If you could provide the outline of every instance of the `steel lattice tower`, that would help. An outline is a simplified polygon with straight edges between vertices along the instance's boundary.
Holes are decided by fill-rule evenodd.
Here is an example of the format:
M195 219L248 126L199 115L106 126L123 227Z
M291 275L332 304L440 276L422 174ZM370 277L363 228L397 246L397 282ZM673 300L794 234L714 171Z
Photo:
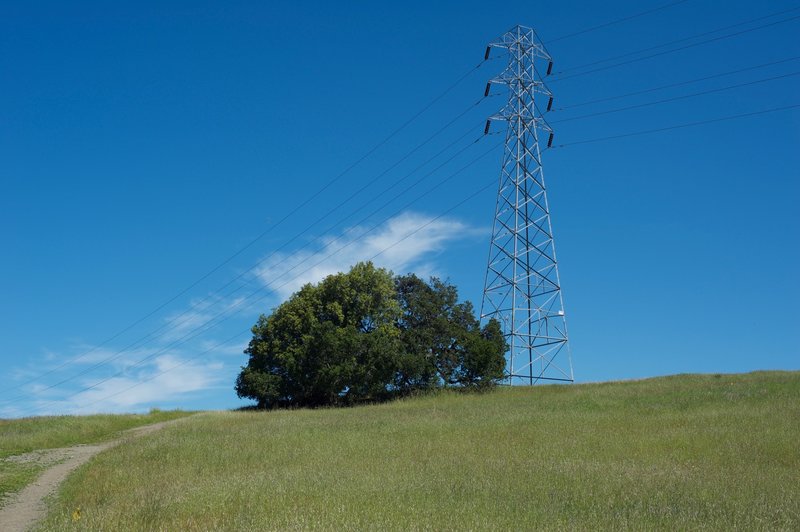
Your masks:
M481 309L481 320L496 318L500 323L510 348L507 356L506 377L509 384L521 383L534 384L539 380L574 381L564 309L541 159L540 136L546 134L548 147L552 142L553 134L542 115L552 107L552 96L539 73L551 74L552 60L534 30L517 25L486 48L487 60L493 47L508 52L508 65L502 73L487 83L486 96L493 84L507 85L508 101L501 111L487 120L486 134L492 121L505 121L507 125L503 158Z

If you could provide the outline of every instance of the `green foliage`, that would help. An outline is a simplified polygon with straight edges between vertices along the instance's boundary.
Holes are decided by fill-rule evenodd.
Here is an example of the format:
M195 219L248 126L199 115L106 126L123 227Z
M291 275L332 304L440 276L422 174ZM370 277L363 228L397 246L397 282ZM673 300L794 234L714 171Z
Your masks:
M470 302L458 303L457 289L453 286L434 278L429 284L412 274L396 278L397 296L403 313L398 323L403 345L403 363L397 375L396 385L405 390L428 389L439 386L489 386L502 377L505 362L504 355L507 347L498 322L492 319L481 331Z
M504 356L498 356L498 353L504 354L508 348L506 341L498 321L492 318L479 334L475 334L468 338L463 360L461 366L460 383L469 385L484 388L492 385L504 376L505 362Z
M481 331L470 302L459 303L456 288L435 278L426 283L414 275L393 278L391 273L370 263L359 263L348 272L329 276L317 285L307 284L268 316L262 315L252 330L253 336L246 351L250 359L237 378L235 388L239 397L255 399L260 407L341 405L379 401L417 391L451 386L468 387L488 387L502 376L506 345L497 322L491 322Z
M398 330L393 326L399 315L392 277L387 271L368 263L356 265L350 272L329 276L318 285L306 285L267 317L262 315L253 329L253 337L245 352L250 355L249 362L237 379L236 390L239 396L255 399L263 407L281 405L317 406L379 400L388 393L385 385L397 370L394 355L398 348Z

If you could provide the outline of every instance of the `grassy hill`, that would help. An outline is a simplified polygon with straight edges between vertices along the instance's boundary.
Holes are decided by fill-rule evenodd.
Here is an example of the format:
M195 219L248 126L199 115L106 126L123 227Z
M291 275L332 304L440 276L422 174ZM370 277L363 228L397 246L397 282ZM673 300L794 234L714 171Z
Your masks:
M501 389L484 395L445 394L353 409L205 413L102 454L76 472L64 485L42 529L241 530L303 528L352 529L592 529L603 528L658 529L800 529L800 372L760 372L743 375L685 375L628 382ZM73 511L80 506L80 520L73 521Z

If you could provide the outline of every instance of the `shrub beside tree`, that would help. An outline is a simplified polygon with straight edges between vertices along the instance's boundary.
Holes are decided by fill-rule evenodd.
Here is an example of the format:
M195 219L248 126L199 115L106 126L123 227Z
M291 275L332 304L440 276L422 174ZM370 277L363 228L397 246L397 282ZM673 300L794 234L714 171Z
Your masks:
M316 285L307 284L267 316L261 315L252 330L253 336L245 352L250 358L235 381L237 396L255 400L260 407L344 405L385 400L417 391L448 387L478 388L492 386L503 376L507 346L498 322L494 319L481 328L470 302L459 303L456 287L434 278L427 282L412 274L398 277L368 262L356 264L349 272L329 276Z

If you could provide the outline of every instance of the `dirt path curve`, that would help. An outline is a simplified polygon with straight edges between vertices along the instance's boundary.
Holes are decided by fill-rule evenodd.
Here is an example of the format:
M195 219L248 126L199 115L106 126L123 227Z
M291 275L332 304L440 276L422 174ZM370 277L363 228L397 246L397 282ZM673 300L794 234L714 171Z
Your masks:
M20 532L28 530L46 515L45 497L53 493L72 471L100 452L113 447L132 438L152 433L177 420L173 420L139 427L125 431L119 439L92 445L79 445L71 447L41 451L28 454L37 455L35 459L49 462L58 461L58 463L45 470L38 479L18 493L12 496L0 510L0 529L4 532Z

